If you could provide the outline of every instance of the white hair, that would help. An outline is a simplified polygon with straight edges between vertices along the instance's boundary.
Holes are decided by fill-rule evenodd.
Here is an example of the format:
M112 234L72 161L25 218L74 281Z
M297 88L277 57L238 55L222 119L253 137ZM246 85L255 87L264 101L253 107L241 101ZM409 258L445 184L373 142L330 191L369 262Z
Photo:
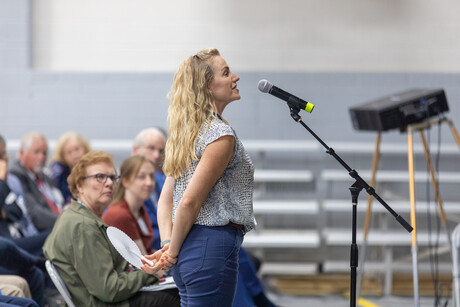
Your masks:
M35 131L30 131L32 132L28 132L26 135L25 134L21 140L20 149L20 151L25 152L32 146L34 141L38 139L41 139L45 141L46 143L46 138L42 133Z
M165 131L160 128L155 127L152 127L144 129L138 133L134 139L134 141L133 146L137 148L141 147L144 145L147 135L158 135L163 138L164 142L166 143L167 136L166 135Z

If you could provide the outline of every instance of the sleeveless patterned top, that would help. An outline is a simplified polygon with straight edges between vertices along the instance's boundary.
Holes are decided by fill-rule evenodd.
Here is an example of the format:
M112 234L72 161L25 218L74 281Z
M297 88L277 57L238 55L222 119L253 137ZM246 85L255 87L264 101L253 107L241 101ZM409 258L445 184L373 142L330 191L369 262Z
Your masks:
M201 209L195 224L207 226L223 226L231 222L245 226L245 233L255 228L255 220L253 212L253 204L254 168L251 160L243 145L232 128L220 119L214 119L209 126L207 122L203 124L197 138L195 149L198 161L193 161L188 169L184 172L180 178L175 180L173 198L173 221L174 223L175 213L186 188L192 177L207 145L226 135L234 136L235 140L235 153L221 177L217 181L215 185L211 190Z

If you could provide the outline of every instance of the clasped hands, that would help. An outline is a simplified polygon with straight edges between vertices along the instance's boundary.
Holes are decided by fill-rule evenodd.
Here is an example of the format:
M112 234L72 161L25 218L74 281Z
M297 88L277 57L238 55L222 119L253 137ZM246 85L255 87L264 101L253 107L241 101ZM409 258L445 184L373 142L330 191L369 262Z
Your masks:
M169 248L170 244L169 243L165 245L164 244L163 248L150 255L145 255L144 257L153 262L153 266L148 264L145 260L141 259L143 265L141 268L143 271L149 274L153 274L157 272L161 269L162 270L167 270L177 263L177 256L173 257L169 254Z

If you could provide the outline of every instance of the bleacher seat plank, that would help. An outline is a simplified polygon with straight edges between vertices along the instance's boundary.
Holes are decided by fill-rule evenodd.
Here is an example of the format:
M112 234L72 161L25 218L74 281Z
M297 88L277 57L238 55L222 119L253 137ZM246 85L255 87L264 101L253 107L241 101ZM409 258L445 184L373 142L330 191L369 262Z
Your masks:
M313 182L313 175L311 171L305 170L297 171L299 170L276 170L260 169L256 169L254 173L254 180L257 184L257 182Z
M344 259L344 261L327 261L323 263L323 268L324 272L345 272L350 271L350 261ZM364 271L368 273L371 272L384 272L389 269L388 264L384 262L366 261L364 265ZM399 272L412 272L413 267L411 262L403 262L393 261L391 265L391 270ZM430 273L432 269L430 262L418 262L418 268L419 272L424 273ZM440 272L452 272L452 265L449 263L441 262L437 264L437 266ZM363 268L358 267L359 270Z
M297 214L315 214L319 212L319 203L316 201L303 201L281 200L256 200L253 204L255 214L263 214L267 215L274 214L280 215Z
M327 199L322 201L322 207L325 212L346 212L351 211L351 200L339 199ZM398 213L406 213L410 212L410 201L399 201L388 200L384 199L387 204L395 211ZM443 208L446 213L460 213L460 202L443 202ZM381 213L388 212L386 208L381 205L377 200L374 200L372 206L372 212ZM427 212L427 208L428 204L426 201L416 201L416 211L423 213ZM358 212L367 212L367 196L361 198L357 208ZM432 201L430 205L431 210L438 210L438 206L436 202Z
M252 231L245 235L243 246L250 248L311 248L318 247L320 243L320 238L318 232L315 230L286 230L274 230Z
M260 152L275 152L273 151L282 152L316 152L322 147L319 143L315 141L307 141L285 140L242 140L243 145L247 151Z
M265 275L306 275L313 274L317 273L317 263L302 263L290 262L286 263L282 262L263 262L260 269L260 274Z
M377 182L409 182L409 174L407 170L403 171L397 171L384 170L376 172L376 178ZM348 173L344 170L326 169L321 172L321 178L322 180L331 182L336 181L353 181L354 179L350 177ZM438 178L439 182L446 183L460 183L460 172L440 172ZM415 182L427 182L428 179L431 183L431 176L426 172L419 171L414 173L414 178ZM361 177L366 180L370 181L372 172L368 170L358 172Z
M353 154L373 154L375 150L375 142L338 142L329 144L338 154L344 153ZM380 154L394 154L407 155L408 150L408 146L407 142L386 142L382 141L380 145ZM460 150L458 146L454 143L449 143L447 144L442 144L440 148L440 154L460 154ZM422 144L416 143L413 147L414 154L424 154L424 149ZM433 153L437 152L437 145L431 145L430 151Z
M370 246L411 246L412 237L410 233L403 230L386 230L384 231L375 229L368 232L367 243ZM327 245L335 246L350 245L351 243L351 226L350 229L325 229L323 233L323 237ZM425 246L429 245L429 234L426 232L417 232L417 244ZM357 230L357 244L362 244L363 238L363 230ZM448 244L447 238L444 234L439 237L439 244ZM432 233L431 238L432 243L434 243L436 239L436 235Z

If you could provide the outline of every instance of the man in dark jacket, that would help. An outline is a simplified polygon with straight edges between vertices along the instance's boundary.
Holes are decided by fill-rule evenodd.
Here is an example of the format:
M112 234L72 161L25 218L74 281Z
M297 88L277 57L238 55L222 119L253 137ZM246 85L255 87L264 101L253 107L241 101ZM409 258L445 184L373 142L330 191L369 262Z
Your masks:
M58 215L60 214L64 200L60 191L53 185L53 181L47 176L43 172L47 157L47 152L48 148L46 138L41 134L37 132L30 132L22 138L19 154L19 159L12 164L8 180L10 188L17 194L23 196L28 213L36 229L40 231L51 230ZM14 183L19 182L20 186Z
M11 240L19 247L36 256L42 256L42 247L46 238L50 232L50 230L38 232L31 223L29 218L21 196L17 196L10 188L7 182L8 156L6 150L6 143L3 137L0 134L0 236Z

